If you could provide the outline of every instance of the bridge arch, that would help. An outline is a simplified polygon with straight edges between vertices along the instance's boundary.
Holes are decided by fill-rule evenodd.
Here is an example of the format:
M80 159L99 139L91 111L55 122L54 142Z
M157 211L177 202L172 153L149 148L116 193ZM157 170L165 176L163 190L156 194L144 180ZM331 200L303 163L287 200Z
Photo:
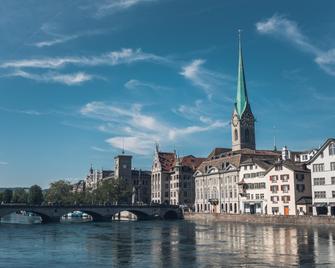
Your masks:
M169 210L166 212L165 213L162 218L165 220L174 220L179 219L179 217L178 213L174 210Z
M139 220L147 220L152 219L152 216L142 211L134 209L120 209L119 211L118 209L114 215L118 214L122 212L129 212L135 215L138 221Z

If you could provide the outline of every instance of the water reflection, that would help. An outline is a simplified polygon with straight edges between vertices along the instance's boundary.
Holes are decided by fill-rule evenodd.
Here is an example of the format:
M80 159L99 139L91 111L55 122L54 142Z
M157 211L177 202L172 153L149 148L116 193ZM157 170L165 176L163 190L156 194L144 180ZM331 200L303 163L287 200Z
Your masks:
M335 253L334 228L303 227L281 227L277 226L225 223L214 223L203 221L192 222L186 221L144 221L140 222L119 222L101 223L33 225L0 225L0 267L21 267L32 266L36 267L57 266L102 267L106 266L119 267L259 267L320 266L335 266Z

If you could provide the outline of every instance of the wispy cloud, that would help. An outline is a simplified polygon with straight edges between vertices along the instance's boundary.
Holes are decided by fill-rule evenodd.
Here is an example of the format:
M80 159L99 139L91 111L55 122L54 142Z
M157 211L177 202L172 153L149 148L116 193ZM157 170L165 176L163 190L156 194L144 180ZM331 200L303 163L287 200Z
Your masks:
M52 35L54 37L53 38L49 40L41 41L34 43L31 45L38 47L38 48L49 47L56 45L61 44L84 37L95 35L96 35L106 32L101 30L87 31L70 35L57 34L52 32L48 31L45 30L48 35Z
M5 161L0 161L0 165L8 165L9 163Z
M95 16L99 18L112 14L116 12L128 9L135 6L139 4L151 2L155 2L157 0L107 0L98 6Z
M335 49L331 49L327 51L325 51L319 48L310 41L308 37L302 33L298 25L295 21L290 20L284 16L275 14L272 17L256 23L256 27L257 31L261 34L270 35L275 37L286 41L291 43L303 51L311 54L315 57L314 60L325 72L331 75L335 76Z
M203 67L205 60L201 59L196 59L187 65L185 65L180 73L183 76L187 79L191 81L194 85L203 89L207 95L210 100L213 94L215 89L223 85L227 81L231 82L233 80L230 76L211 71Z
M135 50L127 48L124 48L118 51L114 51L97 56L67 57L41 58L26 59L20 60L7 61L0 64L0 68L29 68L52 69L58 69L66 66L67 65L92 66L106 65L110 65L112 66L122 64L129 64L134 62L143 61L150 61L160 63L167 63L170 61L168 59L154 54L144 52L140 49Z
M109 152L111 151L103 148L102 148L94 146L91 146L91 149L98 152Z
M193 134L208 131L226 126L226 123L219 121L208 122L197 125L192 125L180 128L162 120L153 115L149 115L144 113L141 105L137 104L132 104L130 108L121 107L116 105L108 105L103 102L92 102L85 105L80 111L83 116L93 119L103 121L103 123L98 129L103 132L112 133L114 136L105 140L115 148L122 149L125 144L125 149L131 152L144 155L152 153L154 143L159 142L167 144L186 137Z
M80 72L68 74L62 74L54 72L49 72L41 74L38 74L30 73L19 69L11 73L5 75L3 76L12 77L20 77L41 82L46 82L59 83L64 84L70 86L79 85L85 82L92 80L95 76L82 72Z
M25 110L15 109L11 109L3 107L0 107L0 110L11 113L24 114L24 115L37 116L42 115L42 113L34 110Z
M142 81L140 81L135 79L131 79L124 84L125 88L133 90L136 89L149 89L157 91L171 90L171 88L165 86L157 85L158 84Z

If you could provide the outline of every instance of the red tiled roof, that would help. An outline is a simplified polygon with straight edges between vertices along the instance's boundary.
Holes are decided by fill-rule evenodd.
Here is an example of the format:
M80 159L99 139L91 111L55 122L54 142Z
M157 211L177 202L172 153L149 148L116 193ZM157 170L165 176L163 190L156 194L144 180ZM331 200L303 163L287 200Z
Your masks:
M205 158L199 158L195 157L192 155L187 155L189 156L185 156L180 159L181 161L181 165L183 166L187 166L193 169L194 170L196 170L201 163L207 159Z
M160 165L161 163L162 171L168 172L171 171L175 164L176 159L176 155L174 153L164 152L159 152L158 154Z

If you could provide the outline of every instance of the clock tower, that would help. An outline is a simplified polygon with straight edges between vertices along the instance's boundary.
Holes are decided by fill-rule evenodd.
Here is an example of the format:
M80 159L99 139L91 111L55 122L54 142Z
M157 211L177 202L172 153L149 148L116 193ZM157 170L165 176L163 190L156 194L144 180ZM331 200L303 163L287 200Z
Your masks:
M244 70L241 41L240 30L239 32L239 59L238 68L237 91L236 100L234 105L234 109L231 122L232 136L232 151L240 150L244 148L255 149L255 119L251 110L250 104L248 99Z

